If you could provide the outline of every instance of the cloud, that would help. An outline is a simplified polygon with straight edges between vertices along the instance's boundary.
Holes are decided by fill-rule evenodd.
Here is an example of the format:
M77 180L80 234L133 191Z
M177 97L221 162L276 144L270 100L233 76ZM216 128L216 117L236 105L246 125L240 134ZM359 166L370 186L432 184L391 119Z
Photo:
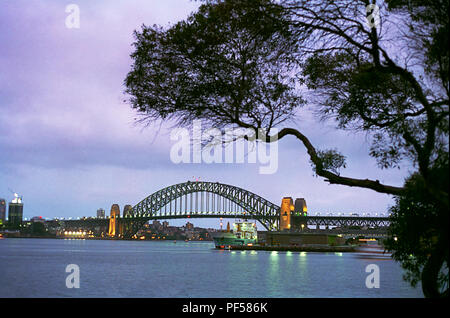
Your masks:
M67 15L64 2L58 1L19 0L2 3L0 14L0 41L2 45L0 52L0 195L8 198L10 188L24 195L26 216L42 215L48 217L95 215L96 209L102 207L108 210L113 203L134 204L163 187L198 177L206 181L217 181L243 187L279 205L283 196L304 197L312 211L385 210L392 202L391 197L368 190L329 185L320 178L314 177L304 146L293 137L284 138L279 145L279 165L277 173L270 175L258 174L258 164L173 164L170 160L170 131L167 123L159 129L158 123L146 129L134 125L135 113L123 101L123 81L130 68L133 37L132 32L143 24L167 24L184 18L200 4L190 0L153 1L142 0L128 1L76 1L80 8L80 29L67 29L64 22ZM296 119L295 124L320 148L336 148L348 156L348 167L342 174L363 178L375 178L390 184L401 185L406 171L380 171L367 155L367 145L363 136L341 132L307 117Z
M148 6L148 1L118 2L113 5L107 1L80 1L81 29L66 29L64 22L66 16L65 5L59 1L48 2L38 1L18 1L13 4L8 3L1 16L6 32L2 32L0 39L3 43L8 43L0 59L3 66L1 81L0 149L6 154L0 161L4 164L23 163L48 167L57 166L112 164L139 168L148 167L160 161L159 157L167 146L167 140L154 139L157 133L156 128L144 131L133 125L134 114L128 105L123 103L122 84L131 62L130 57L133 30L143 23L168 23L163 19L172 20L177 16L186 16L194 6L189 1L178 3L169 11L167 5L157 1Z

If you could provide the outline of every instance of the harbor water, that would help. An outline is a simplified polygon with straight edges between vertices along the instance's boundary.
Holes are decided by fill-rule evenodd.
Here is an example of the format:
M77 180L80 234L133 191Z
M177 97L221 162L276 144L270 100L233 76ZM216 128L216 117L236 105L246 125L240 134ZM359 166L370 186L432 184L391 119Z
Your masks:
M358 258L354 253L333 253L217 250L212 242L88 240L40 239L7 238L0 241L0 297L151 297L176 298L180 297L211 298L351 298L357 297L370 298L423 298L420 285L414 288L402 279L403 271L399 264L390 259L382 260ZM379 269L379 288L367 288L366 281L369 274L367 267L374 263ZM68 288L67 279L72 272L66 270L73 263L79 270L79 288Z

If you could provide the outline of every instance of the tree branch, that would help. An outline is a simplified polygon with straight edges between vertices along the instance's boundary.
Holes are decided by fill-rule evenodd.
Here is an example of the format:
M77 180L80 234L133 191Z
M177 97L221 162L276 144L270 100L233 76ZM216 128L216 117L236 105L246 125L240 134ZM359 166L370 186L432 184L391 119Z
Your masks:
M284 128L277 134L277 138L266 136L265 142L273 142L282 138L288 135L294 136L301 141L306 148L311 160L315 166L316 174L327 179L325 181L331 184L335 184L371 189L378 192L387 194L398 195L402 194L405 190L404 188L381 184L378 180L360 179L345 177L338 175L323 168L322 162L318 155L316 150L307 137L297 130L293 128Z

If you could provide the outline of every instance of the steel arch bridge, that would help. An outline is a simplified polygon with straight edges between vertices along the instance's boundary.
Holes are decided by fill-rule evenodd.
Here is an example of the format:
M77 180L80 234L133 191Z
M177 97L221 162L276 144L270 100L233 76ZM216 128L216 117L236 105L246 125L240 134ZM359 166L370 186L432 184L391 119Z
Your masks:
M182 183L176 184L162 189L152 194L136 204L128 214L122 217L125 219L140 219L143 221L159 218L213 217L238 217L258 220L269 231L277 229L278 225L279 206L250 191L234 186L217 182L211 182L199 181L193 182L190 181Z
M130 238L140 231L148 221L162 219L211 218L257 219L267 231L279 231L280 217L280 206L273 203L247 190L234 186L217 182L195 181L188 181L183 183L175 184L159 190L148 196L133 207L123 211L123 215L113 213L105 218L91 217L74 220L54 220L55 224L64 229L102 229L107 232L112 229L124 238ZM390 219L385 217L333 216L296 216L302 223L308 226L316 226L319 231L321 226L332 226L344 229L355 227L374 231L380 229L386 230L390 223Z

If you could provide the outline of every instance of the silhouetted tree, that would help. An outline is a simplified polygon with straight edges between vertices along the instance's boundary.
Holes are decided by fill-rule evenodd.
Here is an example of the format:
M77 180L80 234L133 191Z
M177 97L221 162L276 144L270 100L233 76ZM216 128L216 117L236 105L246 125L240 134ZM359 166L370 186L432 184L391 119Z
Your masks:
M405 182L405 194L396 198L396 205L391 208L391 225L389 229L390 238L384 243L387 249L393 251L393 258L401 263L406 272L405 279L415 286L419 281L426 282L423 287L425 295L432 297L449 296L449 278L448 274L449 248L449 216L448 211L428 194L422 176L416 173ZM430 171L435 183L440 185L443 190L448 189L449 185L449 167L448 162L438 163Z
M420 176L425 196L436 203L439 210L449 214L448 190L435 180L432 170L448 155L448 120L449 92L448 69L448 14L448 2L435 0L423 4L419 1L393 0L368 8L370 2L361 0L323 1L289 0L278 2L267 0L226 0L222 1L206 1L195 14L169 28L143 26L141 32L135 32L135 51L132 55L134 62L125 82L131 105L141 114L144 123L160 120L175 120L178 125L188 125L195 119L202 119L213 128L239 127L265 130L269 135L273 127L281 128L273 141L289 135L296 137L306 148L315 173L330 183L365 188L397 196L400 201L409 194L408 188L383 184L376 180L353 178L341 175L340 170L345 167L345 157L336 150L317 149L301 130L287 126L288 120L293 118L304 104L314 105L321 116L335 119L339 128L366 132L371 139L370 155L376 159L381 169L400 167L402 160L409 160L417 170L414 176ZM434 276L426 274L421 277L425 296L437 295ZM271 142L268 137L261 142ZM437 253L435 249L428 254Z

